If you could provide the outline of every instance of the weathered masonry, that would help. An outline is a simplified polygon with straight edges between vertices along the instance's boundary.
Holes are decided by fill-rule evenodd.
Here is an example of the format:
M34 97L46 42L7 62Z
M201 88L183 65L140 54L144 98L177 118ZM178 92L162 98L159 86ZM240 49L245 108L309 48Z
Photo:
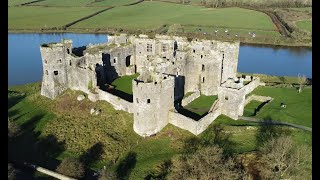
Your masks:
M40 48L43 65L43 77L41 95L54 99L66 89L80 90L88 94L88 98L93 101L102 100L108 101L116 109L134 113L134 131L142 136L149 136L158 132L169 123L189 131L197 135L204 131L217 116L223 114L235 119L242 115L247 94L261 84L259 78L250 76L236 77L239 48L239 42L224 42L195 39L189 41L184 37L157 35L153 39L145 35L133 36L122 34L118 36L109 36L108 43L72 48L72 40L64 40L60 43L43 44ZM217 95L218 99L213 104L207 115L196 121L177 112L181 105L182 98L186 92L197 92L197 95ZM132 81L132 87L133 95L126 98L120 97L107 85L120 76L136 74L141 74ZM242 81L248 82L245 86Z

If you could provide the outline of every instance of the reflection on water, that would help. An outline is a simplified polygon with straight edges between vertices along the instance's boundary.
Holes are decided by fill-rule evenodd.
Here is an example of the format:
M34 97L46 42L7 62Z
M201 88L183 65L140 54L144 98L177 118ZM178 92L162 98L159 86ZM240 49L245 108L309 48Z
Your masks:
M44 43L55 42L61 42L61 39L73 39L73 47L78 47L90 44L102 43L107 42L107 36L102 34L83 34L63 33L41 34L33 33L31 34L8 34L8 85L16 85L39 81L42 79L42 65L39 46ZM293 48L276 46L254 45L240 45L238 72L256 73L260 73L272 75L287 76L297 76L298 72L304 74L311 79L312 75L312 48Z
M239 55L238 72L256 73L267 74L271 75L284 76L296 76L300 73L301 74L305 74L308 78L312 78L312 48L298 47L283 47L279 46L245 45L240 45Z
M87 45L90 43L94 44L107 42L107 36L99 34L83 34L61 33L53 33L51 34L8 34L8 85L17 85L34 82L41 81L42 79L42 65L40 51L40 45L44 43L55 42L61 42L62 39L73 39L73 47L77 47Z

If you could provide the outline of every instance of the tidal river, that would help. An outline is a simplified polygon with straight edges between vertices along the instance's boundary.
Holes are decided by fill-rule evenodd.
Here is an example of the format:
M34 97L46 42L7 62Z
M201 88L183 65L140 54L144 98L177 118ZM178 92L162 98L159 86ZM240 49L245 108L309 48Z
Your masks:
M41 81L42 77L42 64L39 46L44 43L55 42L61 42L61 38L68 39L73 39L73 47L77 47L92 44L107 42L107 35L97 34L83 34L63 33L41 34L36 33L26 34L14 34L8 33L8 85L19 85L34 82ZM295 48L264 46L242 45L240 47L239 55L238 72L255 73L282 76L297 76L298 73L306 75L308 78L312 78L312 52L311 48Z

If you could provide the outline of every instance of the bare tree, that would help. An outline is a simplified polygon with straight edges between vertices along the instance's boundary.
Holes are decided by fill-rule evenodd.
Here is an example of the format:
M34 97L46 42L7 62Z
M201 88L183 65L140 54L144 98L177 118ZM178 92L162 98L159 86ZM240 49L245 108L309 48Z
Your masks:
M16 179L17 170L14 168L12 164L8 163L8 180L12 180Z
M305 146L295 146L291 137L287 136L283 136L278 138L272 139L265 143L260 149L261 155L259 159L260 163L259 169L260 171L260 175L262 179L298 179L305 176L309 174L303 172L307 172L305 170L305 166L307 163L311 163L311 149Z
M244 175L242 168L236 163L234 159L230 158L226 158L223 154L223 150L216 146L209 146L196 151L194 154L187 154L177 157L172 160L172 164L171 171L168 176L168 179L225 179L227 180L241 179Z
M307 83L307 79L305 75L299 73L298 75L298 79L299 87L298 92L301 93L302 91L302 89L303 85Z

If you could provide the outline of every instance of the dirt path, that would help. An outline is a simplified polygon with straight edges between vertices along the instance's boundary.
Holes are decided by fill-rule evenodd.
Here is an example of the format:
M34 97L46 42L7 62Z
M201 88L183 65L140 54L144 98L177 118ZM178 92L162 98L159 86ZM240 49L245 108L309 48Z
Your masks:
M290 123L277 121L271 120L263 121L265 120L254 118L242 116L240 116L239 119L253 122L262 123L268 124L281 125L285 125L301 129L306 130L312 132L312 128L304 126L294 124Z

